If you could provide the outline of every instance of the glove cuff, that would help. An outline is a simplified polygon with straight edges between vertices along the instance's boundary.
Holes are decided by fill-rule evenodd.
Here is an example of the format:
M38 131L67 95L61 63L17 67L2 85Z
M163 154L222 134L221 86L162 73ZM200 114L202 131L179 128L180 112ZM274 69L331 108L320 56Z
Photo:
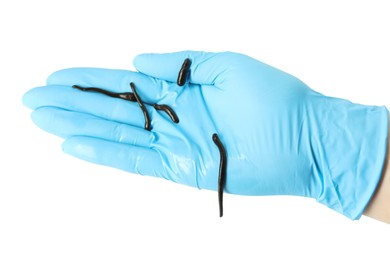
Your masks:
M389 111L384 107L360 105L341 99L317 96L314 120L321 119L321 121L313 123L318 127L317 131L313 131L312 141L314 152L316 168L314 176L317 189L316 200L341 213L351 219L356 220L360 218L374 193L380 179L385 161L388 135Z

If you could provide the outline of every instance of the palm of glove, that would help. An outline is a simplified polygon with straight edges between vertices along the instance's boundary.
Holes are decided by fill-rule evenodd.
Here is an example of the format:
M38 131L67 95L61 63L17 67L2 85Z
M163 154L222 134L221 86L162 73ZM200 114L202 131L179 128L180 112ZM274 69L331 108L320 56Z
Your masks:
M168 55L141 55L136 58L135 65L141 73L117 70L87 69L70 69L57 72L49 77L47 86L31 90L24 97L25 104L35 110L32 117L36 124L47 131L65 138L64 151L83 159L137 173L161 177L180 183L201 188L217 190L219 152L212 140L213 133L218 133L226 149L228 158L226 192L249 195L274 194L285 194L308 195L308 187L311 180L311 166L307 159L306 149L310 142L303 138L306 106L308 93L314 93L299 80L283 72L243 55L231 53L213 53L182 52ZM89 87L97 87L116 92L130 92L129 82L134 82L140 97L144 101L152 121L152 128L150 132L143 129L144 117L137 103L110 97L97 93L88 93L70 88L74 84ZM181 64L188 56L192 61L189 83L180 88L175 82ZM170 105L181 121L176 125L164 112L153 109L153 103Z

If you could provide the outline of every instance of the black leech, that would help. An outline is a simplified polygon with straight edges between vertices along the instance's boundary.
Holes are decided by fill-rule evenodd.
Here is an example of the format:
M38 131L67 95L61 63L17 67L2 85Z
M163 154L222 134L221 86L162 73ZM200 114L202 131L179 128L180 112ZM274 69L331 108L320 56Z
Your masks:
M151 130L151 126L150 119L148 112L145 106L139 96L137 92L136 93L135 84L132 82L130 82L130 86L133 92L135 99L139 105L144 115L145 120L145 124L144 128L149 131Z
M71 87L82 91L91 92L101 93L114 98L118 98L130 101L136 101L134 94L130 92L117 93L106 90L100 88L90 87L82 87L78 85L74 85Z
M183 63L178 75L177 82L177 83L179 86L183 86L186 83L189 72L190 67L191 63L191 60L188 58L186 58Z
M219 176L218 179L218 197L219 207L220 217L224 216L223 215L223 192L225 187L226 179L226 170L227 158L225 149L218 136L215 132L212 137L213 140L219 150L220 156Z
M170 106L164 104L160 105L158 104L154 104L153 106L156 110L160 110L165 112L171 119L174 123L179 123L179 119L175 112L174 111Z
M128 92L117 93L109 91L104 89L92 87L82 87L78 85L73 85L72 88L87 92L94 92L103 94L114 98L118 98L134 102L137 102L136 98L134 93ZM167 105L163 104L164 105L154 104L153 106L156 110L160 110L165 112L171 119L174 123L179 123L179 120L176 114L172 108Z
M140 98L135 88L135 84L132 82L130 82L130 86L133 92L134 93L129 92L117 93L102 89L93 87L82 87L78 85L74 85L71 87L82 91L91 92L101 93L114 98L118 98L130 101L137 102L142 110L145 120L145 129L149 131L151 130L151 126L150 119L148 112L143 102ZM225 149L217 134L215 132L212 136L213 141L217 147L219 151L220 155L220 160L218 182L218 197L220 217L224 216L223 215L223 194L226 182L226 170L227 158ZM192 61L188 58L184 60L184 61L178 75L177 84L182 87L186 82L189 73L189 69ZM174 123L178 123L179 119L173 109L169 106L164 104L161 105L157 104L152 105L156 110L160 110L165 112L171 119Z

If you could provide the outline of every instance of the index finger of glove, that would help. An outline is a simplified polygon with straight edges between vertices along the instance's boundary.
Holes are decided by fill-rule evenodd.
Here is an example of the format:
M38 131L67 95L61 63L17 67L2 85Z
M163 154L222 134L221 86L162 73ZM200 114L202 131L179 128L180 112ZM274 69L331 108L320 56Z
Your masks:
M79 85L83 87L92 87L101 88L109 91L118 93L125 92L132 92L130 86L130 82L133 82L137 87L137 91L142 98L144 102L151 103L156 103L165 96L169 88L162 81L140 73L126 70L120 70L96 68L70 68L56 71L47 78L47 85L59 85L66 86Z

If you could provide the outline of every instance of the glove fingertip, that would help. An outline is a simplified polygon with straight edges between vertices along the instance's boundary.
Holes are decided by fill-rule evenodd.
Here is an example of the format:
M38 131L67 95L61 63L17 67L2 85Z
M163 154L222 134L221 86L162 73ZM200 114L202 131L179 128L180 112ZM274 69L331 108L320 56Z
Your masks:
M81 159L88 160L88 157L86 152L88 149L78 141L78 137L73 136L68 138L63 142L61 147L63 152L70 155Z
M150 58L153 54L151 53L144 53L142 54L138 54L138 55L134 57L133 62L134 67L138 70L138 71L143 72L143 70L145 66L146 63L147 65Z
M31 109L32 108L31 105L30 98L30 94L31 90L27 91L22 97L22 104L27 107Z
M58 76L63 70L60 70L56 71L52 73L47 77L46 81L46 85L53 85L56 80Z
M42 114L40 110L41 109L37 109L33 111L32 111L30 116L32 121L36 124L39 125L40 121L41 121L40 119L42 118Z
M46 80L46 85L61 85L61 84L64 80L66 83L66 78L67 78L71 75L69 74L73 74L78 71L79 68L68 68L64 69L58 70L49 75Z
M35 88L28 90L22 97L22 101L23 105L31 109L35 109L36 107L37 94L36 96L37 90L40 88Z

